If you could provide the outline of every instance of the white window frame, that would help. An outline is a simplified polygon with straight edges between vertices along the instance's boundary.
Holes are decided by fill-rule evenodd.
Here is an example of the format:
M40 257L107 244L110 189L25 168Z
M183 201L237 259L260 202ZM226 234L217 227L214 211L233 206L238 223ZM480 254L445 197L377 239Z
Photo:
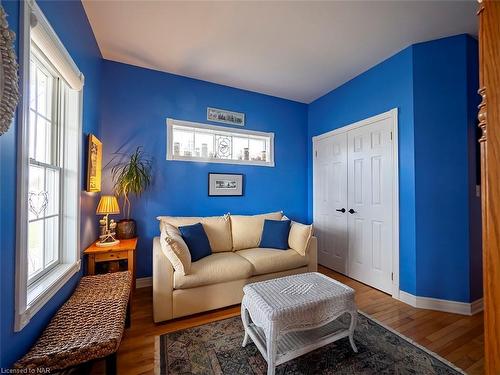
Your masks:
M77 204L68 211L63 211L60 217L72 224L66 228L66 233L60 233L60 239L59 246L69 249L60 253L60 263L33 283L28 284L28 209L27 205L29 168L29 78L31 39L31 29L32 15L43 26L56 50L73 70L78 73L79 79L83 85L84 78L69 54L34 0L21 1L20 24L20 68L22 96L18 108L18 126L17 188L18 192L16 218L17 222L16 239L16 267L15 314L14 331L19 331L27 325L30 320L80 269L81 265L80 254L80 204L82 149L82 124L83 90L78 91L78 113L72 118L79 129L73 128L77 132L76 151L77 158L68 174L61 172L60 181L70 179L75 180L69 175L77 170L77 189L72 191L71 199L76 199ZM64 192L60 190L61 199L68 199L69 192ZM61 152L66 153L68 146L60 144ZM73 238L76 242L75 246L67 246L68 242L74 243ZM72 144L73 150L76 145Z
M182 161L208 163L216 163L240 165L245 165L271 167L275 167L274 152L274 133L270 132L264 132L242 129L238 129L230 127L218 126L169 118L166 119L167 130L167 138L166 136L167 152L166 159L173 161ZM174 155L173 148L173 126L178 127L182 127L216 131L226 133L250 137L252 136L269 139L268 161L252 160L242 160L215 158L205 158L196 156Z
M59 265L62 259L61 242L62 214L62 201L61 197L63 196L62 169L59 164L60 164L61 155L55 154L52 149L52 158L57 160L57 166L53 165L53 161L50 163L40 162L34 159L28 158L29 166L38 166L44 169L44 175L47 169L57 170L59 173L59 192L58 213L51 216L58 216L58 258L53 264L46 267L42 263L42 269L40 270L30 277L28 275L28 288L46 275ZM60 105L59 100L59 95L57 81L57 73L50 63L36 45L32 45L31 49L36 51L31 57L38 62L35 63L42 67L46 72L49 75L54 79L53 84L53 94L52 103L57 103L58 110ZM56 131L52 134L52 141L54 145L59 145L60 125L59 113L52 113L51 120ZM43 259L45 259L45 246L44 244L43 254L44 252ZM59 151L60 146L56 146L56 150ZM31 98L32 93L30 92L28 96ZM33 109L29 108L28 112L33 111ZM28 220L28 225L29 227L30 220ZM37 110L33 112L39 113Z

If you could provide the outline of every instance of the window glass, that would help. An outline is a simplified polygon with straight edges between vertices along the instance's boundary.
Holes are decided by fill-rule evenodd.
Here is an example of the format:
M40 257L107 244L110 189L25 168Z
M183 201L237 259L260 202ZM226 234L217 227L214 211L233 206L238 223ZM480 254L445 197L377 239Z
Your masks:
M42 204L44 200L43 195L45 191L44 188L44 169L36 165L30 165L29 170L29 183L28 200L28 204L29 220L33 220L38 218L42 213Z
M233 159L238 160L249 160L247 156L248 156L249 139L241 137L236 136L234 137L233 138L233 149L234 147Z
M43 266L43 256L44 238L44 234L43 221L40 220L29 223L28 238L28 277L31 278L41 271Z
M270 146L272 139L272 135L267 136L263 135L256 135L255 132L237 131L233 131L229 128L225 129L213 126L205 128L194 126L173 124L171 129L172 137L168 140L169 144L169 158L176 160L182 160L195 161L200 158L200 161L229 162L232 160L238 163L264 165L272 165L272 158Z
M47 267L57 262L59 255L59 243L58 239L59 235L59 216L54 216L49 218L45 222L45 230L44 263L44 267Z
M31 52L29 86L29 140L28 201L28 283L33 282L50 270L50 268L58 263L60 250L59 242L60 232L60 167L57 160L58 150L58 132L57 124L53 121L55 113L61 110L57 105L58 101L54 99L56 95L56 85L59 80L51 71L50 65L42 56L32 43Z
M209 133L201 132L196 132L195 135L195 145L194 156L204 158L214 158L214 135Z
M45 214L47 216L55 215L59 213L59 203L60 198L59 191L59 181L60 183L59 175L60 171L57 169L53 169L47 168L45 171L46 175L45 180L45 187L47 194L47 206Z
M215 157L221 159L231 159L232 157L232 137L228 135L224 134L216 134L215 136L216 142L216 146Z
M178 129L174 129L173 138L173 145L174 155L192 156L194 149L194 132L190 131L186 131Z
M266 144L265 140L261 139L250 139L249 142L249 148L250 160L265 161L267 160L266 149Z

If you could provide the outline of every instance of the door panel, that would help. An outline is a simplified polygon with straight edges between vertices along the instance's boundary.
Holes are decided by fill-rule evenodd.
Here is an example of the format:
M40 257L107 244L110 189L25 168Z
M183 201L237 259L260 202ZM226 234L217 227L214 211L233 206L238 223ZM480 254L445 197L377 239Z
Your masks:
M348 213L348 252L350 257L348 264L348 275L354 278L388 293L392 293L392 210L393 206L392 175L392 160L391 119L385 119L347 132L348 154L348 209L353 209L354 213Z
M346 133L315 141L314 164L314 216L315 234L318 238L318 263L345 274L347 270L347 214L335 210L346 208L347 202L347 138Z

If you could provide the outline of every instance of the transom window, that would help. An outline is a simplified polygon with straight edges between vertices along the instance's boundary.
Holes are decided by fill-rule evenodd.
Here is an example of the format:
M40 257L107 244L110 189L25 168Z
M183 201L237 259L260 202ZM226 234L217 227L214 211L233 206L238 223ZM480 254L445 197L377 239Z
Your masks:
M274 134L209 125L171 119L167 119L167 160L173 160L241 164L268 166L274 166Z

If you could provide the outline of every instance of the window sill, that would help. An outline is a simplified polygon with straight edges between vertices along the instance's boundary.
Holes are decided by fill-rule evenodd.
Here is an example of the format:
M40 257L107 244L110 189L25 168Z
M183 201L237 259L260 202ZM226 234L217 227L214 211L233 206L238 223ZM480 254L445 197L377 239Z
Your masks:
M251 160L229 159L224 159L208 158L188 156L174 155L168 155L166 160L173 161L184 161L188 162L211 163L230 164L237 165L258 166L269 167L273 167L275 166L274 162Z
M80 270L80 259L76 262L71 264L62 264L57 266L50 272L28 288L27 295L27 305L26 310L16 313L15 330L17 332L21 330L28 324L30 320L69 280L74 275Z

